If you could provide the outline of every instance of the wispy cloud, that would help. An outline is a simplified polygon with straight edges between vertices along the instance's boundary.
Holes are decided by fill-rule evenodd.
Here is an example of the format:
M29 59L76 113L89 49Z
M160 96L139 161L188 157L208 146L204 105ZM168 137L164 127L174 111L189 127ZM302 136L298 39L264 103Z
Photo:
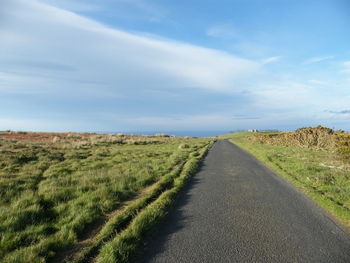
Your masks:
M167 19L168 11L164 6L158 5L154 1L142 0L118 0L113 2L113 4L120 8L121 5L127 5L133 7L135 11L143 11L141 12L137 12L132 16L135 20L137 16L138 17L142 16L148 20L154 22L163 22L169 19Z
M74 0L41 0L47 4L57 7L76 12L88 12L97 11L101 10L101 5L98 5L98 3L92 3L92 1L83 1L85 2Z
M255 116L243 115L235 115L231 118L234 120L257 120L262 118L260 117Z
M268 64L276 62L282 59L282 56L272 56L274 57L269 57L265 59L262 60L262 64Z
M326 112L332 113L335 114L350 114L350 110L343 110L337 111L327 110Z
M126 18L128 17L134 19L156 22L164 21L167 13L167 9L162 6L157 5L153 2L145 0L125 0L105 1L93 0L86 1L76 0L41 0L43 3L63 9L75 12L82 13L100 13L104 15L112 16L116 16ZM110 12L111 9L114 12Z
M349 74L350 72L350 61L346 61L342 63L344 64L342 65L343 67L341 71L341 73Z
M314 57L310 58L305 61L304 60L304 64L311 64L321 62L327 60L329 60L335 58L335 56L321 56L317 57Z
M44 84L46 89L53 85L59 90L63 90L57 78L86 81L104 82L106 87L117 92L124 90L137 90L143 88L191 87L227 91L240 89L239 84L248 76L259 72L259 65L253 61L237 57L221 51L169 40L162 40L129 33L107 27L94 21L65 10L34 1L27 2L18 0L8 12L2 13L11 21L2 31L2 40L0 44L2 51L1 55L0 70L23 77L29 73L41 75L45 74L46 78L55 77L56 81L48 81ZM29 89L33 88L25 82L20 85L11 85L11 90L25 87ZM75 69L74 72L66 69ZM54 27L55 31L50 30Z
M228 39L232 38L236 38L239 37L239 30L235 27L234 27L232 23L225 23L223 24L215 25L207 29L207 35L211 37L222 38Z
M327 86L332 85L328 82L319 80L316 80L312 79L314 80L309 80L309 82L313 84Z

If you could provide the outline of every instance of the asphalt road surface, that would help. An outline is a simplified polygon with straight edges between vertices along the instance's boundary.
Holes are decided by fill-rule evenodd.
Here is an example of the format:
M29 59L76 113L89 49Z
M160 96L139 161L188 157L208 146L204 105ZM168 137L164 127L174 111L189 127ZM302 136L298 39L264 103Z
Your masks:
M350 236L328 215L312 201L248 153L227 141L219 139L209 152L199 173L191 180L176 204L158 230L145 246L136 262L188 263L249 262L328 262L332 263L341 262L350 262Z

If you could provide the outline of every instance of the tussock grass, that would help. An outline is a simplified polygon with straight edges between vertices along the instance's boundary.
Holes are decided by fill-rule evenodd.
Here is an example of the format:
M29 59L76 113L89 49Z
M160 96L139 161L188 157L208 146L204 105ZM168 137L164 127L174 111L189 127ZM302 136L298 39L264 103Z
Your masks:
M162 193L158 198L139 213L125 230L116 236L103 247L97 257L96 262L100 263L119 262L129 262L146 237L150 235L159 221L163 219L169 206L173 204L179 192L185 184L186 180L192 176L197 170L201 159L205 155L211 144L203 149L194 156L185 164L180 176L173 180L173 187L170 189Z
M166 178L172 174L176 173L181 164L191 157L191 153L203 147L208 143L208 139L190 139L161 136L136 136L114 135L78 134L73 133L65 134L38 134L5 132L6 138L0 137L0 262L48 262L59 252L65 251L81 240L95 223L104 218L113 211L122 207L128 202L140 194L142 190L157 182L165 184ZM124 217L130 219L116 219L115 224L120 225L130 220L131 214L151 202L146 198L132 209L126 211ZM188 149L178 149L181 142L189 145ZM104 232L100 232L101 237L96 240L104 240ZM113 225L113 220L110 224L111 229L120 229ZM109 231L107 226L104 231Z
M270 138L268 134L235 133L227 136L234 143L250 152L280 174L286 178L303 191L320 205L327 210L346 226L350 227L350 164L348 159L341 153L337 150L330 150L326 147L313 147L318 144L314 138L305 144L313 142L311 147L297 146L292 141L290 145L285 145L284 140L286 136L283 132L280 138L275 139L278 135L271 136L273 141L266 142ZM343 133L336 136L347 136ZM260 141L262 136L264 136L264 141ZM330 145L326 142L321 145ZM293 137L296 134L290 133ZM326 139L322 138L321 141Z
M174 179L178 176L182 169L183 163L177 167L171 172L167 175L161 178L152 188L146 195L136 200L126 207L126 209L119 214L116 215L109 220L98 234L93 240L91 244L75 255L73 259L69 260L71 262L86 262L88 258L93 257L103 245L118 233L124 229L138 214L145 207L150 203L156 199L163 191L165 191L171 187Z

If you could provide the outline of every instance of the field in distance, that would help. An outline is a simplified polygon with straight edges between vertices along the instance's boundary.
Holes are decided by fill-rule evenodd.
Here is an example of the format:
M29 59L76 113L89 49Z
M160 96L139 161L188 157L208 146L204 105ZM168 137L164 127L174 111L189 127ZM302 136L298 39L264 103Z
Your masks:
M101 248L131 223L134 218L150 204L158 199L165 192L179 185L186 175L194 171L198 162L213 142L213 139L198 138L171 137L166 135L147 136L64 133L32 133L7 131L0 134L0 262L39 262L56 261L87 262L98 255Z

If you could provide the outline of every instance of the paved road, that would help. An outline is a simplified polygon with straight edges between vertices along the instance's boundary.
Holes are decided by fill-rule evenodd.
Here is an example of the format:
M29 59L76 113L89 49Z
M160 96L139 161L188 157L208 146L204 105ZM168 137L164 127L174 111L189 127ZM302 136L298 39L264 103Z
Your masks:
M227 141L220 140L213 146L205 160L201 171L194 177L168 217L160 226L158 232L146 245L140 257L136 262L188 263L251 262L332 262L350 262L350 237L316 205L283 179L279 177L249 154Z

